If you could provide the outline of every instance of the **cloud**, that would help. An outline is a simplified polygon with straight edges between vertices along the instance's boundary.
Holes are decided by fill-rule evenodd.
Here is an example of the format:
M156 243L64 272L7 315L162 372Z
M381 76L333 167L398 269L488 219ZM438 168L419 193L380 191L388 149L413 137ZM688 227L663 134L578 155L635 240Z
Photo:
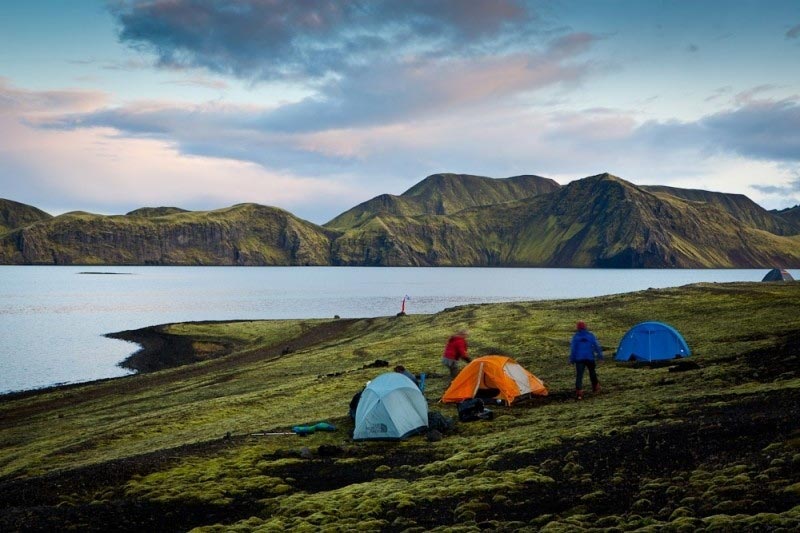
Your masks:
M767 84L763 84L738 93L734 97L734 103L739 106L748 105L758 100L755 98L760 94L771 91L777 88L775 85Z
M703 118L699 125L706 130L708 138L718 146L744 156L758 159L800 162L800 106L796 100L768 101L754 101L737 109L722 112Z
M107 95L98 91L74 90L26 91L12 87L5 78L0 77L0 113L6 114L26 112L41 115L50 115L68 112L90 111L108 102Z
M120 39L132 46L155 54L160 65L172 68L201 68L255 82L292 81L305 87L310 96L259 115L261 129L279 132L309 132L390 124L471 107L470 111L491 101L501 101L558 84L578 84L594 71L592 63L580 59L600 37L584 32L544 31L530 3L519 0L402 0L380 0L337 2L317 0L242 1L234 4L191 0L125 1L111 8L120 26Z
M581 63L567 64L545 54L521 54L498 57L483 57L470 60L428 61L410 61L400 64L385 64L328 85L321 96L310 97L298 102L284 106L264 115L261 123L264 128L280 131L314 131L376 125L416 120L461 109L470 112L479 112L479 107L508 101L518 95L556 85L580 83L590 71L590 66Z
M220 90L229 89L229 84L221 80L200 76L193 76L180 79L170 80L162 83L166 84L187 87L199 87Z
M341 81L327 99L310 98L276 107L230 105L215 103L191 105L162 102L135 102L124 106L100 108L87 113L68 114L40 123L41 127L69 130L85 128L113 128L125 136L171 140L185 154L220 157L258 163L268 168L307 173L340 171L363 159L365 143L357 141L347 148L347 139L361 138L361 132L399 131L391 127L435 121L460 122L456 115L476 116L487 122L493 114L511 122L520 108L517 98L531 91L560 84L579 83L588 70L583 64L566 65L543 52L539 56L523 55L479 58L470 62L463 60L435 64L410 62L403 66L391 65L365 72L363 78ZM593 40L587 36L579 36L573 40L554 43L549 50L557 49L560 56L583 49ZM319 139L341 136L334 150L308 148L320 146ZM453 132L446 137L452 141Z
M687 46L686 50L690 53L697 53L699 50L699 46L695 44L691 44Z
M133 71L149 69L153 66L151 62L140 59L126 59L128 60L108 61L103 62L101 68L105 70L114 71L132 72Z
M181 150L175 139L178 135L165 127L161 135L120 134L121 130L106 126L57 128L32 125L55 120L53 111L66 112L66 116L79 116L88 109L105 110L108 98L100 93L73 91L27 91L0 81L0 186L3 196L35 205L52 213L77 209L116 213L124 212L144 205L176 205L190 209L216 208L240 202L256 202L285 208L301 216L321 222L339 213L341 205L351 205L361 200L361 191L350 184L345 176L328 175L321 177L283 171L239 158L193 154L191 149ZM212 143L213 132L207 128L202 135L188 141ZM193 125L213 128L222 124L198 120ZM159 107L151 103L150 112L154 114ZM173 120L186 119L173 112ZM234 139L229 130L227 141Z
M192 105L164 102L135 102L127 106L105 107L86 113L67 114L39 122L39 127L46 129L73 131L96 128L112 128L118 138L152 139L168 142L185 155L221 158L244 162L255 163L269 169L283 172L310 173L330 172L333 167L341 166L344 161L329 155L321 156L301 147L295 134L271 131L262 127L263 117L271 111L257 106L233 105L213 102L199 105Z
M798 24L788 29L785 35L786 39L796 39L800 38L800 24Z
M597 167L612 169L628 165L625 160L658 161L663 169L674 168L670 158L687 160L681 173L693 172L687 167L723 154L755 160L800 163L800 106L796 100L757 100L750 96L737 99L747 103L690 121L639 121L635 113L611 109L587 109L573 112L533 110L517 105L490 105L492 91L510 95L521 86L530 86L529 71L513 62L494 65L505 74L489 77L501 81L497 88L485 83L460 83L464 87L457 93L463 105L474 112L465 112L455 103L428 109L420 107L409 116L384 121L346 120L320 106L315 120L312 108L306 108L307 120L303 122L293 105L272 109L255 106L238 106L215 103L193 106L154 102L64 115L43 124L54 129L112 128L121 136L156 139L171 143L184 154L228 159L258 164L269 170L305 175L362 174L375 179L397 177L401 168L409 169L402 177L408 180L419 178L421 173L456 169L496 176L499 168L526 172L594 172ZM284 114L294 117L284 125L278 120ZM407 112L412 106L400 102L397 107ZM751 95L764 91L764 87L751 90Z
M160 64L168 66L200 67L246 79L259 80L322 78L331 73L350 72L379 62L384 58L394 59L412 52L453 57L509 44L525 35L536 16L527 3L520 0L473 0L467 3L456 0L405 0L401 1L383 0L332 2L325 0L245 0L233 3L198 0L132 0L112 4L111 11L118 21L120 41L155 54Z
M559 37L551 41L549 45L550 55L556 58L569 58L583 53L589 50L594 43L602 38L598 36L587 32L572 32Z
M720 87L714 90L712 94L704 99L704 101L709 102L716 100L730 93L734 89L730 86L723 86L725 87Z
M784 185L777 186L773 185L757 185L759 184L752 185L753 188L766 194L773 195L796 195L800 194L800 178L797 178Z
M793 99L776 101L768 100L753 100L748 98L746 104L735 108L708 115L692 122L669 121L665 122L649 122L642 125L637 133L639 139L653 146L661 146L665 149L680 149L693 146L700 147L708 153L727 152L749 158L776 161L800 162L800 103Z

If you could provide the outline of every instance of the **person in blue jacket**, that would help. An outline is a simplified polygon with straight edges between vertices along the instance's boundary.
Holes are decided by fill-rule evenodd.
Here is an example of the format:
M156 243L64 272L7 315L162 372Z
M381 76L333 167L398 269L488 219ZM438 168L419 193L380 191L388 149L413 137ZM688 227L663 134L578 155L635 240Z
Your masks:
M576 373L576 396L578 400L583 399L583 387L582 385L584 370L588 369L593 392L599 392L600 386L596 371L596 361L603 361L603 356L602 349L593 333L588 330L585 322L579 320L576 325L576 331L572 338L570 351L569 362L575 365Z

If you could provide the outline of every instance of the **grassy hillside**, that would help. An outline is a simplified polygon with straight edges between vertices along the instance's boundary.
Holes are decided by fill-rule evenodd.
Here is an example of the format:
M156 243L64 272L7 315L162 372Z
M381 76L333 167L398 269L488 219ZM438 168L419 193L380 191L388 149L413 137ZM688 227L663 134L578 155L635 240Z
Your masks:
M800 233L800 225L796 219L792 219L791 215L784 217L777 213L768 211L763 208L744 195L738 194L723 193L691 189L684 189L662 186L643 186L642 189L660 196L672 196L693 202L700 206L711 206L722 209L740 222L757 229L780 235L788 235Z
M152 217L159 217L173 214L189 212L186 210L175 207L143 207L126 213L127 216Z
M346 232L333 243L332 258L336 264L354 265L497 266L571 267L653 268L762 267L800 264L800 235L778 235L739 220L731 212L733 208L717 200L702 202L663 192L653 193L614 176L602 174L573 182L554 192L500 205L468 208L452 215L380 216ZM792 228L784 224L781 232L790 233Z
M780 217L791 222L796 225L800 226L800 204L791 208L787 208L782 210L771 211Z
M429 176L399 196L384 194L358 205L326 223L325 227L343 230L351 229L371 221L375 218L394 217L412 217L420 215L449 215L470 207L500 204L554 191L560 187L555 181L537 176L526 175L500 179L469 175L444 173Z
M800 527L800 365L800 283L739 283L698 285L586 299L455 307L437 314L351 320L285 320L171 325L168 332L187 337L199 347L226 345L228 355L187 366L102 382L2 398L0 415L0 528L119 530L221 530L508 531L628 530L713 531L794 530ZM385 369L373 367L378 358L429 375L426 393L431 410L455 417L455 406L436 403L446 387L439 360L445 337L462 326L470 329L471 355L506 352L547 383L552 394L514 407L495 407L495 420L459 424L440 441L428 442L422 435L399 442L352 442L346 412L351 395ZM681 372L610 362L623 332L638 321L665 320L684 334L698 367ZM606 350L607 360L598 368L604 390L580 402L572 399L573 370L565 361L575 319L586 320ZM338 431L302 437L294 435L250 436L261 430L286 431L293 425L323 420L337 424Z
M3 239L0 248L0 262L36 264L168 264L201 265L328 265L331 232L298 218L280 209L254 204L241 204L227 208L203 212L184 212L170 208L136 211L128 215L108 216L79 212L72 212L12 232Z
M686 199L692 194L666 194L663 187L655 194L608 173L573 182L554 194L522 202L507 215L514 222L510 232L517 237L505 264L556 266L633 267L670 267L689 268L755 266L800 262L800 236L796 231L790 236L777 235L749 222L758 218L745 209L735 210L736 201L725 203L714 193L709 193L710 201ZM792 229L784 224L780 233L792 234ZM761 210L760 215L769 216L768 212ZM777 229L780 222L772 220Z
M400 196L382 195L345 212L322 228L280 209L250 203L207 212L187 212L169 207L139 209L123 216L105 216L76 212L35 222L0 236L0 264L134 264L187 265L485 266L640 268L763 268L800 266L800 226L790 209L779 213L764 210L744 196L656 186L641 187L609 174L588 177L561 187L551 180L534 176L518 176L499 180L468 175L438 174L425 179Z
M6 199L0 198L0 234L37 222L50 219L51 215L35 207Z

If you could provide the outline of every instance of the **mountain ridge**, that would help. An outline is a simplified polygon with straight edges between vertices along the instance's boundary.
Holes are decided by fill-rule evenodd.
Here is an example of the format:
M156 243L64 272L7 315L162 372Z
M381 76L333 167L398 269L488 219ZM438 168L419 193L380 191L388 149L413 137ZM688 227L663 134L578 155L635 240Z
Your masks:
M0 198L0 234L17 228L26 225L52 218L51 215L33 206L11 200Z
M0 238L0 258L5 263L30 264L59 264L236 265L268 264L273 265L324 265L329 263L330 238L335 233L300 219L282 209L254 204L241 204L205 212L182 212L153 217L118 215L105 216L82 212L65 213L42 223L36 223L13 231Z
M381 195L355 206L321 227L279 208L249 203L208 211L187 211L174 207L141 208L124 215L98 215L77 211L49 218L34 214L19 219L31 222L0 235L0 264L283 265L581 267L620 268L792 267L800 264L800 225L793 217L794 211L776 212L763 209L745 196L661 186L638 186L607 172L560 185L549 179L527 175L498 180L472 175L432 174L399 196Z
M367 219L380 214L414 216L427 214L446 215L453 214L463 209L483 205L493 205L553 191L561 186L553 180L533 175L523 175L500 179L464 174L441 173L428 176L398 196L383 194L357 205L324 224L325 228L350 229L364 223Z

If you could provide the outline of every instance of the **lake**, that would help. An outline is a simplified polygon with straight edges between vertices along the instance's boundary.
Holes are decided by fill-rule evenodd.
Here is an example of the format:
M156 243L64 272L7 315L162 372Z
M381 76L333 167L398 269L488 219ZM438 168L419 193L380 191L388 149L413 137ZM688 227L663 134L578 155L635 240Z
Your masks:
M139 347L134 344L107 338L102 334L171 322L207 320L357 317L389 316L400 312L402 299L408 294L407 314L432 313L463 304L596 296L701 282L761 281L768 269L669 270L549 269L336 267L128 267L0 266L0 393L124 375L130 373L116 365ZM789 271L798 280L800 271Z

